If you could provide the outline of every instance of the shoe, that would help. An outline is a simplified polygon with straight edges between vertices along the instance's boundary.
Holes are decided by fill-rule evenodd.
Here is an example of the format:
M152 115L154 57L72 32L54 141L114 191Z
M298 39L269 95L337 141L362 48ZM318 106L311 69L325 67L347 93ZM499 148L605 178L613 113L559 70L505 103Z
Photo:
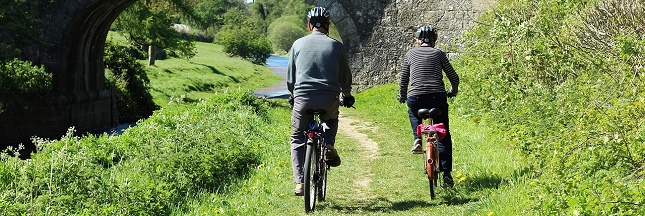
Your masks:
M421 139L415 139L414 144L413 142L412 153L415 154L422 154L423 152L423 150L421 144Z
M341 164L341 160L336 151L333 145L326 145L327 151L325 154L326 163L330 166L332 167L336 167L340 165Z
M294 190L295 196L303 196L304 194L304 184L296 184L296 186Z
M443 176L443 182L442 187L445 187L450 188L454 186L454 182L452 177L450 173L451 172L445 172Z

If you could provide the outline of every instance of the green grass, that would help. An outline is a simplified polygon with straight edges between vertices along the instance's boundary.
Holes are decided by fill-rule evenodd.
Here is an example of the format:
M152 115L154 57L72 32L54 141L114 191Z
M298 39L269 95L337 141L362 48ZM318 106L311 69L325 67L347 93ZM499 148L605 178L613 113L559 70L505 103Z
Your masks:
M214 95L219 92L231 90L239 90L246 91L270 86L276 83L281 79L268 68L262 65L257 65L238 57L230 57L223 51L223 47L219 45L210 43L196 42L196 56L188 60L177 58L170 58L156 61L154 66L144 66L147 74L150 79L150 92L156 104L163 107L173 98L186 98L190 100L206 99ZM117 33L110 32L109 38L119 43L126 43L125 38ZM145 65L147 65L147 60L140 60Z
M359 131L378 143L379 147L377 158L365 158L365 150L361 145L359 140L340 134L336 143L344 164L336 168L332 168L329 174L327 201L319 203L315 215L514 215L531 213L531 203L525 203L527 191L531 189L530 181L524 177L524 163L521 155L495 134L495 130L487 127L482 123L474 123L456 113L451 113L451 123L455 145L454 152L455 161L453 174L457 183L454 189L438 188L438 199L430 201L427 177L423 174L421 155L413 155L408 152L413 138L408 132L407 106L395 102L395 85L387 85L373 88L356 95L357 110L341 108L342 114L359 121L355 126L367 126ZM254 170L254 174L242 183L237 190L222 194L203 194L192 203L192 212L176 212L176 214L205 215L220 213L231 215L304 215L303 197L294 197L289 150L289 110L276 109L271 112L272 119L282 119L283 123L272 131L285 138L279 143L270 143L265 146L266 160ZM366 178L370 180L367 187L359 186L358 182Z
M252 90L273 85L280 79L272 73L269 68L261 65L257 65L237 57L230 57L222 51L222 47L216 44L197 42L197 55L188 61L182 59L174 58L157 61L155 66L147 66L146 70L151 81L151 93L156 104L163 106L172 98L179 98L186 97L192 99L200 99L207 98L218 92L229 90Z

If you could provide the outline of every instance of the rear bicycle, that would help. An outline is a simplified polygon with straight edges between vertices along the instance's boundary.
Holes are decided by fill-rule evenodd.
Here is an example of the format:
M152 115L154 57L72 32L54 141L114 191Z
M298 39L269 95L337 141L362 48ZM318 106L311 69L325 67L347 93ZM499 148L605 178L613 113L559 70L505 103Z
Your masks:
M441 114L440 110L435 108L429 109L420 109L417 114L423 119L428 119L428 125L419 125L417 129L417 134L424 137L426 141L426 144L424 152L424 169L426 174L429 181L429 186L431 200L436 198L436 189L438 185L438 174L440 171L439 153L438 146L440 138L439 135L442 125L435 125L432 120L437 117Z

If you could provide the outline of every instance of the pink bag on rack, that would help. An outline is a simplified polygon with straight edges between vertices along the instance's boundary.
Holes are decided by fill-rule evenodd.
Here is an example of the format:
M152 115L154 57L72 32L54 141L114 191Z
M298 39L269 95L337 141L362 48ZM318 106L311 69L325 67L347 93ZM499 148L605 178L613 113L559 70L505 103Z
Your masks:
M422 124L417 126L417 134L420 138L421 136L421 132L424 130L436 130L438 134L439 140L441 140L446 136L447 132L443 123L437 123L439 124L429 125L424 125Z

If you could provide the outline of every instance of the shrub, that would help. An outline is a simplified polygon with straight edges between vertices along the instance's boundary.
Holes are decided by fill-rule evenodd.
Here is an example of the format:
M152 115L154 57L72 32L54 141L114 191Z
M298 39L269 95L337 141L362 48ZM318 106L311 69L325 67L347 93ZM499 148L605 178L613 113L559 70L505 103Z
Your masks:
M304 36L308 33L306 25L304 25L304 21L301 17L303 16L284 16L277 19L270 24L268 28L268 38L272 45L273 52L285 51L289 51L294 41Z
M642 36L643 22L635 22L636 14L643 14L645 7L638 0L622 1L617 0L605 1L517 1L506 2L480 19L482 23L467 34L464 41L467 46L460 60L455 62L463 83L477 83L463 90L455 103L468 105L458 107L458 113L476 117L506 131L505 138L516 143L532 161L533 178L537 185L532 192L534 207L540 215L562 214L589 215L644 214L643 201L645 148L642 144L645 139L645 116L642 74L644 40Z
M127 47L109 42L106 45L104 61L107 69L106 74L108 85L113 86L116 94L117 104L117 110L119 114L119 122L135 122L140 119L149 117L155 109L159 107L153 102L151 94L149 92L149 83L150 81L145 72L142 65L137 60L129 50L133 50Z
M263 28L251 20L239 9L228 10L224 17L226 23L215 36L215 43L222 45L227 53L231 56L239 56L246 59L249 59L256 64L262 64L266 63L266 59L271 56L271 44L266 38Z
M5 62L0 62L0 112L6 108L4 107L12 107L18 105L25 105L34 103L42 97L49 95L52 90L52 74L45 71L44 66L34 66L31 62L15 59Z
M37 215L47 214L56 215L64 214L81 215L167 215L186 207L198 193L225 193L233 189L235 184L248 176L252 169L262 162L263 145L271 145L284 140L267 133L276 122L255 113L266 113L266 102L253 97L251 92L230 92L196 103L172 103L157 112L148 119L140 121L137 126L126 130L120 135L110 135L75 137L72 129L60 140L51 141L36 139L38 150L29 160L21 160L4 153L0 154L0 215L19 215L26 212Z

